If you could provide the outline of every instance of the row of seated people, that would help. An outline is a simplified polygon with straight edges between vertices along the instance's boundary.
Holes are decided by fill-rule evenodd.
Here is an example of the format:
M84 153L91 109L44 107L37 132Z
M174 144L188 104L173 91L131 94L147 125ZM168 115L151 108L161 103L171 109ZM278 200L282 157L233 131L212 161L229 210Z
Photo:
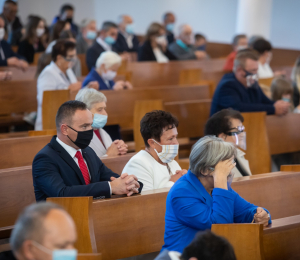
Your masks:
M74 260L81 256L87 256L87 254L81 254L77 252L74 245L77 239L77 234L74 221L70 215L60 206L53 203L45 202L28 206L20 215L16 223L10 239L10 244L12 250L0 253L0 260L50 260L67 259ZM174 251L166 250L162 251L154 260L209 260L213 259L224 260L234 260L236 259L233 247L225 238L218 236L208 230L206 231L198 232L193 240L185 248L182 253Z

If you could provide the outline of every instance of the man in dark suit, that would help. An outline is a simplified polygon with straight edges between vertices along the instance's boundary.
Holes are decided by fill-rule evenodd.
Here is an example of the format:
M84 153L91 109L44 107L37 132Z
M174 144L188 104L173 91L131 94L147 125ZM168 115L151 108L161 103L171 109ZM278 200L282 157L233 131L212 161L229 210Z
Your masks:
M118 26L119 30L118 36L115 45L114 43L114 47L118 53L129 52L137 52L139 46L139 42L137 37L134 33L133 20L130 16L126 15L121 15L119 18Z
M210 116L223 109L230 108L242 112L255 112L264 111L268 114L284 115L289 112L290 104L291 103L280 100L275 102L266 97L259 85L257 81L258 61L258 55L253 50L246 49L238 52L234 61L233 73L225 74L219 83L215 91L212 101Z
M46 200L47 197L93 196L95 198L110 198L112 194L120 195L125 194L128 196L141 191L142 184L138 182L134 175L123 174L121 177L106 167L92 149L88 146L93 136L93 131L92 127L93 119L92 113L88 110L85 104L79 101L72 100L64 103L59 109L56 116L56 122L57 136L54 136L50 142L35 156L32 167L33 181L35 196L37 201Z
M175 15L173 13L169 12L168 12L164 14L163 18L163 22L166 32L168 43L169 44L171 44L175 39L173 31L174 31L175 19Z
M105 51L117 51L114 46L116 42L118 35L118 28L116 24L108 21L103 23L100 33L98 37L91 47L88 50L86 54L86 62L89 69L90 70L94 67L95 67L96 62L101 53Z
M5 23L5 29L8 34L8 37L7 42L11 45L18 45L20 42L22 37L22 33L21 31L23 27L21 22L18 16L17 15L18 11L18 7L17 2L10 0L6 0L3 6L3 11L1 15L0 16L4 19Z

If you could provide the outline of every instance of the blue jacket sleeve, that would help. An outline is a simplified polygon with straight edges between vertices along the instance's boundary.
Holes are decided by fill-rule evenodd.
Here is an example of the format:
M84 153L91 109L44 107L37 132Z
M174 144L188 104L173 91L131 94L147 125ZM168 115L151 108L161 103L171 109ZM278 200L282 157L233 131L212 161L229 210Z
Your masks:
M233 223L234 211L234 203L236 194L223 189L215 188L212 194L213 201L212 208L199 199L191 196L185 195L178 197L172 198L172 208L175 215L179 221L192 228L200 230L211 229L211 224L218 224ZM190 194L189 190L185 190L181 192L177 192L177 194Z
M234 207L234 223L251 223L253 219L255 213L256 213L258 206L256 206L248 202L237 194L234 190L231 189L232 192L236 194L235 198ZM264 210L270 214L268 210L266 209L264 209ZM269 224L272 223L271 219L270 217Z
M255 104L243 103L236 90L234 86L230 85L230 83L226 83L222 88L219 93L219 97L218 102L222 108L231 108L237 110L241 112L253 112L266 111L268 115L269 114L273 114L275 113L275 109L273 105L273 102L271 101L262 93L264 97L263 100L263 104Z

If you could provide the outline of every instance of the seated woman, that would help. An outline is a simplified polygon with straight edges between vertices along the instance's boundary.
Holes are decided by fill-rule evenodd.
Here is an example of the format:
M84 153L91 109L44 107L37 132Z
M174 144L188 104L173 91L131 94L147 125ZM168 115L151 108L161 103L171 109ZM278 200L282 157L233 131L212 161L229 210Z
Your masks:
M45 47L43 43L42 38L45 32L45 24L42 18L41 18L37 16L31 16L28 20L28 24L26 26L25 34L23 40L20 42L18 50L18 54L22 56L26 59L28 63L33 63L34 59L34 54L37 52L41 52L45 51Z
M148 29L146 34L145 41L142 46L139 47L138 52L138 61L156 61L160 63L166 63L170 61L168 60L176 60L176 57L169 51L167 47L168 43L166 35L166 32L164 28L161 24L157 23L152 23Z
M287 80L281 77L277 78L276 78L272 81L271 88L271 99L274 101L282 100L287 102L291 104L290 111L296 113L300 113L300 105L298 104L295 109L293 103L293 87L291 83Z
M93 116L94 114L92 127L94 131L93 138L89 146L94 150L98 157L123 155L127 153L129 147L121 140L115 140L113 143L111 138L107 132L103 128L107 122L108 115L106 111L106 106L107 100L104 94L94 89L84 88L79 91L75 99L84 103L88 106L86 107L92 112Z
M51 32L48 46L47 47L45 52L47 53L51 53L52 51L53 46L55 45L57 40L60 38L60 34L64 31L70 31L71 29L71 25L69 22L65 21L57 21L53 26Z
M193 239L198 231L202 230L211 229L212 224L243 223L250 223L253 221L267 226L271 221L269 212L248 202L239 196L230 186L232 179L232 170L235 166L235 162L236 150L233 144L224 141L220 138L212 136L205 136L198 141L193 147L190 156L190 168L186 175L180 178L169 191L167 198L166 206L164 244L162 249L181 252Z
M85 87L89 82L93 81L97 81L99 85L99 90L113 90L132 89L132 85L127 81L119 80L116 82L113 81L117 74L118 69L121 65L122 59L118 54L112 51L106 51L102 52L96 62L96 67L91 70L82 83L82 87Z
M138 178L143 184L143 191L169 187L171 187L181 176L187 172L186 170L181 170L180 165L173 159L177 156L179 145L177 139L177 129L178 123L177 119L167 112L158 110L147 113L140 122L140 131L145 143L146 149L142 150L132 157L123 169L123 173L131 171L130 172Z
M236 167L232 171L235 177L239 177L252 175L250 169L248 160L244 158L245 152L242 150L246 150L246 133L243 125L244 119L240 112L232 109L223 109L212 116L206 123L204 132L206 136L209 135L213 135L217 137L222 138L224 141L229 142L235 145L237 149L236 162ZM241 151L238 147L242 149Z

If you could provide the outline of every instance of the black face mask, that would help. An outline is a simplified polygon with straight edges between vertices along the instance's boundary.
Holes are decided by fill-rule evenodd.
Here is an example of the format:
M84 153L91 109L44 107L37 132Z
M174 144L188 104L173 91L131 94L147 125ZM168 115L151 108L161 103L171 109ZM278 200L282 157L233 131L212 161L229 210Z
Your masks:
M68 126L69 128L78 133L77 138L74 142L68 135L68 137L75 145L81 149L85 149L90 143L93 137L93 129L84 131L77 131L71 127L69 126Z
M66 18L66 20L65 21L71 24L72 24L73 18Z

